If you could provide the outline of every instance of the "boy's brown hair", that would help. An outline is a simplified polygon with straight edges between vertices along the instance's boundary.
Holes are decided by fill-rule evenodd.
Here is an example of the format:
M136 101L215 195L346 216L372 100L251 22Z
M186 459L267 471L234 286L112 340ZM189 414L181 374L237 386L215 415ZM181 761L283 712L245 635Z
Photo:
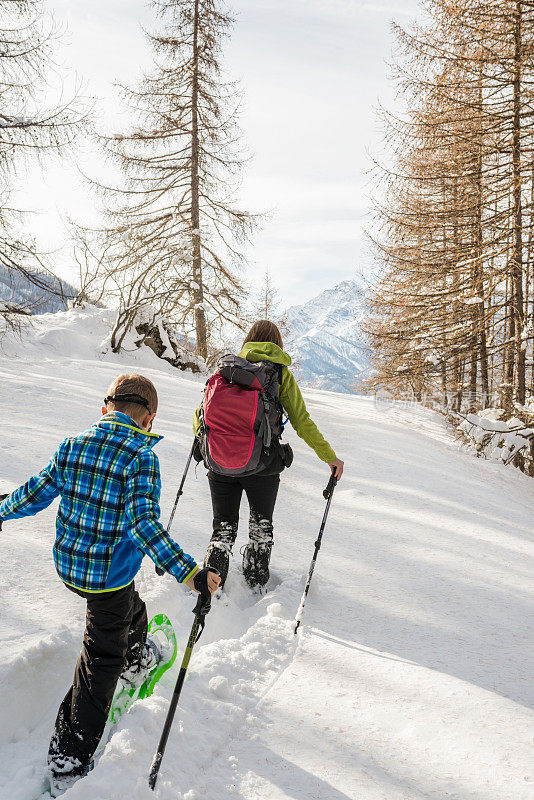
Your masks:
M124 413L136 419L143 416L144 411L148 410L149 414L156 414L158 406L158 397L156 389L152 382L143 376L138 374L122 374L115 379L108 387L106 398L118 395L136 395L145 400L148 405L148 409L141 403L137 403L129 401L114 401L110 400L106 402L106 408L110 411L116 411Z
M283 349L283 340L279 329L276 324L268 320L261 319L257 321L253 324L244 341L244 344L251 342L271 342Z

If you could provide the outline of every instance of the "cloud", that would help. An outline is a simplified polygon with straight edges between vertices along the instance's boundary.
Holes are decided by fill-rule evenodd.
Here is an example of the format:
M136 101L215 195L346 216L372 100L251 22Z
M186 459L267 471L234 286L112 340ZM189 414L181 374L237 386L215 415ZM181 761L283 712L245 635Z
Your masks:
M308 15L316 15L345 18L354 18L363 14L374 15L382 15L386 13L395 17L415 15L420 8L420 0L399 0L399 2L385 2L378 0L293 0L292 11L299 16ZM268 10L276 17L278 9L277 5L287 10L289 5L283 0L248 0L247 5L256 10ZM237 1L237 7L242 5Z

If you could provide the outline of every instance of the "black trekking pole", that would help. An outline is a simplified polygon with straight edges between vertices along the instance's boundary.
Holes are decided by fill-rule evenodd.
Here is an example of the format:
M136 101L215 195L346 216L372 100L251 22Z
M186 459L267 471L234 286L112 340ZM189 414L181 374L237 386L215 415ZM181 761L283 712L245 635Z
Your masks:
M178 490L174 504L171 513L166 531L169 533L172 525L179 499L183 493L183 489L193 455L196 443L196 438L195 438L188 457L182 478ZM161 576L165 574L165 570L156 565L155 569L157 574Z
M193 612L195 616L178 676L176 684L158 747L151 766L148 782L150 788L154 791L163 757L184 682L194 646L199 639L205 625L205 618L211 608L211 595L207 589L207 580L205 590L200 594ZM220 574L216 568L208 567L208 571Z
M295 620L295 624L294 633L296 634L300 625L305 604L309 590L313 574L319 551L321 547L322 539L330 507L335 486L337 485L337 479L332 471L332 473L326 488L322 493L327 502L318 537L315 543L315 551L310 566L305 587L297 614Z

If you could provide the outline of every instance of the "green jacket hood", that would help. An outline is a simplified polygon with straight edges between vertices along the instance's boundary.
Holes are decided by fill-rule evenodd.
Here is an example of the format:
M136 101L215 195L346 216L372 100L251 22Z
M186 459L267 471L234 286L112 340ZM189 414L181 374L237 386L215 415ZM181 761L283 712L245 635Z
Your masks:
M252 362L263 361L270 361L281 364L287 367L291 365L291 357L277 345L271 342L247 342L242 349L239 356Z

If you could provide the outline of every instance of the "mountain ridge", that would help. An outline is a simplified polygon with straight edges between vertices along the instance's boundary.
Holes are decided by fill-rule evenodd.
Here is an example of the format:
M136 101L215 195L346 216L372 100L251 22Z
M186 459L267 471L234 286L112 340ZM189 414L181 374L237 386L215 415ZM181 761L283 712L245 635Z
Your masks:
M295 375L304 386L338 392L348 393L352 391L357 380L369 371L369 354L360 325L364 312L365 290L354 280L347 279L319 294L304 304L292 306L286 312L287 323L290 329L289 344L296 357Z
M9 269L4 265L0 263L0 301L11 303L24 309L33 314L55 313L59 311L65 311L68 307L68 301L77 296L78 291L74 286L47 273L28 270L29 275L34 275L42 286L37 285L22 273Z

